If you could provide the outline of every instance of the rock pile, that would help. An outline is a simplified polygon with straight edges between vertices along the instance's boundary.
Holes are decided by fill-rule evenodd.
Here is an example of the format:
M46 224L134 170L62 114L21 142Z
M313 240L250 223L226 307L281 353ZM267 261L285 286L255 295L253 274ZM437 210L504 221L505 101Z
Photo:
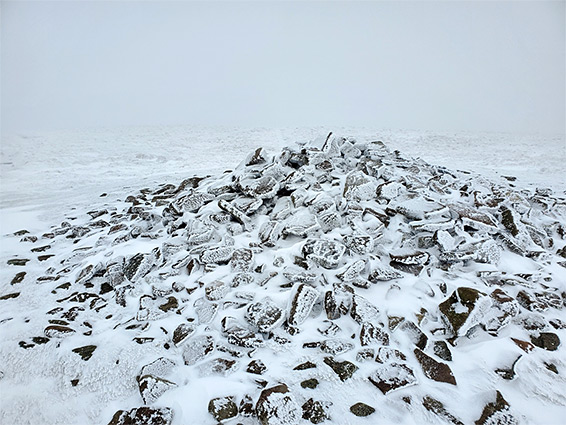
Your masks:
M250 419L265 425L330 422L338 407L316 391L328 381L350 383L347 392L376 394L344 409L351 418L379 414L381 398L402 393L409 416L422 408L444 421L460 424L464 418L427 393L459 388L466 359L462 353L478 342L497 341L505 352L520 352L519 359L539 350L548 351L546 369L557 375L566 373L563 360L551 355L565 339L566 267L566 200L545 191L515 190L511 184L496 184L464 172L456 172L391 152L382 142L362 143L329 135L323 145L303 145L269 158L261 147L251 154L235 169L220 176L188 178L179 185L168 184L127 197L125 208L90 211L82 224L65 222L42 235L16 234L32 247L29 258L11 258L7 265L14 270L10 293L2 294L1 303L15 302L25 286L52 285L53 307L45 312L50 321L43 335L31 335L19 344L25 351L43 343L54 346L64 339L88 340L96 317L115 321L114 327L131 335L132 344L149 344L162 349L162 356L141 367L137 378L140 408L115 413L110 424L170 424L175 413L173 408L154 407L162 395L192 384L175 379L180 368L192 368L201 376L237 376L249 383L249 394L221 394L207 405L212 418L218 422ZM517 424L517 410L505 400L502 380L515 380L517 361L493 374L492 400L476 413L476 424ZM71 349L86 362L105 348L85 343ZM26 275L27 263L38 259L46 271L33 282ZM61 246L77 245L71 255L59 255Z

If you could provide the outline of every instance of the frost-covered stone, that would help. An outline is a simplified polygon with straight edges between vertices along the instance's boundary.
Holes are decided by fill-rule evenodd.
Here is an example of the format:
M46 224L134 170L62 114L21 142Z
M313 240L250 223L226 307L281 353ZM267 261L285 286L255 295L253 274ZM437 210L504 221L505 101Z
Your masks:
M257 417L262 425L294 425L299 423L302 415L301 410L294 397L289 391L288 387L284 384L279 385L263 390L259 397L255 408Z
M234 272L247 272L251 271L253 264L254 255L252 250L247 248L241 248L236 250L232 253L232 257L230 262L231 270Z
M329 240L309 240L303 246L302 250L304 257L327 269L331 269L337 267L345 251L345 246L338 242Z
M384 345L389 345L389 336L385 330L383 326L377 326L369 322L362 323L359 337L361 345L364 346L375 344Z
M350 200L366 200L374 197L376 188L375 180L361 171L357 170L348 174L345 181L343 193L344 198Z
M290 325L300 325L306 320L311 312L314 305L319 296L319 292L314 288L305 284L301 284L297 289L291 303L288 320Z
M210 400L208 406L208 410L211 415L219 422L236 417L238 414L238 407L235 402L235 397L220 397Z
M209 301L203 297L196 300L193 305L198 318L199 323L204 324L211 322L215 316L219 308L218 304Z
M280 308L269 298L265 298L262 300L252 304L247 309L245 317L250 324L254 326L261 332L268 332L281 325L284 319L284 310Z
M145 404L151 404L155 402L159 397L169 389L176 386L176 384L172 382L162 378L156 377L152 375L145 375L138 378L138 382L139 390L141 396Z
M267 247L274 247L281 235L283 227L278 221L271 220L266 222L260 227L258 235L261 243Z
M173 343L177 346L179 345L189 337L196 331L196 326L192 324L188 323L182 323L174 330L172 339Z
M373 304L363 297L358 295L353 295L352 300L352 304L350 314L353 319L360 324L373 321L379 314L379 310Z
M338 355L350 351L354 349L354 345L351 343L345 340L337 338L332 339L328 339L323 341L320 345L320 349L324 352L328 354L334 355Z
M415 385L417 381L412 370L407 365L399 363L388 363L379 366L367 379L373 384L384 394L386 394L397 389Z
M115 413L108 425L171 425L173 418L173 409L166 408L138 407L140 408L135 408L129 411L123 411L121 410Z
M196 363L202 360L213 353L215 347L215 343L213 337L209 335L199 335L193 337L189 340L183 345L183 358L186 365L191 365Z
M217 280L210 283L205 286L205 294L206 298L210 301L217 301L223 299L227 295L230 290L230 285L222 281Z

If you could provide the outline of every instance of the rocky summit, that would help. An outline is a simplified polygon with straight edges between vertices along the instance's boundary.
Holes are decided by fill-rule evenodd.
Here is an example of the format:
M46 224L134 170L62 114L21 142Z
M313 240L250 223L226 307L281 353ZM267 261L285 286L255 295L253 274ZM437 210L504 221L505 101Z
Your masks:
M8 379L8 366L32 357L27 353L40 352L65 391L103 392L111 408L86 414L93 423L166 425L192 422L189 407L203 413L209 422L284 425L317 423L453 423L500 424L539 423L537 405L566 406L566 357L563 349L566 333L566 198L549 190L514 187L512 180L495 182L467 172L451 170L406 157L381 142L362 143L330 134L319 143L301 144L269 156L261 147L249 154L237 168L216 176L201 176L139 192L92 211L74 211L72 218L35 236L23 230L7 237L19 239L28 252L6 259L0 297L0 331L20 322L28 333L3 341L2 379ZM120 383L103 377L118 369ZM27 307L31 301L42 314L30 315Z

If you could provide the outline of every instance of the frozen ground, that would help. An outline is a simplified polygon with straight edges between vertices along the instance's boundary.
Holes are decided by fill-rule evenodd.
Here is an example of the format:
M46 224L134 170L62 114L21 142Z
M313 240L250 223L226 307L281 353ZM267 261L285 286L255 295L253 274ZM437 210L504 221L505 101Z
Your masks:
M1 233L2 295L21 287L21 296L3 301L0 376L1 423L60 424L106 423L115 411L142 405L134 378L141 366L164 354L161 347L151 344L133 345L123 322L137 310L137 300L131 299L127 311L111 303L103 312L115 315L106 321L87 309L85 318L94 325L94 334L88 338L80 333L61 339L59 350L54 349L57 336L47 344L38 344L32 349L21 349L16 342L43 334L48 322L44 312L62 304L50 303L67 290L58 288L52 296L53 281L36 286L32 279L40 276L48 263L59 269L61 260L73 270L64 277L77 278L84 258L91 264L108 261L106 254L127 256L151 250L155 243L174 238L162 228L157 241L142 239L115 245L114 252L105 251L104 238L97 233L73 244L62 235L53 240L55 258L30 264L26 281L15 286L8 283L17 269L4 266L9 258L29 256L30 246L7 234L25 228L34 236L56 228L64 219L80 225L91 223L84 211L125 207L124 199L145 187L154 189L161 183L177 184L187 176L220 175L224 170L234 169L249 152L262 145L272 154L295 142L305 142L328 133L328 129L258 130L171 128L136 129L57 134L11 138L2 142L1 175ZM511 324L497 340L482 333L469 341L463 337L454 353L453 371L458 380L458 388L445 383L430 385L422 373L418 374L419 386L386 397L358 378L343 383L335 382L329 369L319 369L316 375L322 383L313 396L334 401L334 411L333 424L408 423L438 423L439 417L417 404L401 415L406 407L401 395L425 396L425 390L468 424L477 419L486 403L493 401L493 387L502 390L521 423L559 423L565 408L564 376L566 369L563 344L558 351L537 350L526 356L508 337L515 334L527 339L528 333L517 324ZM337 129L335 133L365 141L382 140L391 148L452 169L469 170L484 174L506 185L549 187L562 197L564 192L565 137L447 134ZM155 405L172 407L176 415L173 425L216 423L204 408L213 396L240 395L251 388L246 374L239 370L231 379L199 375L197 368L178 368L175 378L179 387L166 392ZM381 309L418 315L421 297L431 311L446 297L437 292L433 299L422 297L427 288L412 275L399 280L399 294L392 285L358 289ZM548 251L552 261L543 266L504 250L497 268L486 265L489 272L552 277L551 290L564 291L565 274L553 252L564 244L560 241ZM300 359L322 359L320 354L298 359L295 352L282 349L281 353L260 352L271 377L284 376L288 384L298 388L302 376L285 376L286 368L296 365ZM466 269L463 283L455 272L451 275L435 270L429 283L435 286L448 279L448 294L461 285L481 285L474 270ZM378 408L378 415L364 419L351 416L346 410L353 401L363 401ZM524 355L516 370L522 379L504 382L492 370L512 363L516 355ZM91 361L83 362L70 349L94 341L100 347ZM147 335L161 339L159 326L172 330L177 324L177 314L157 320ZM289 265L295 249L292 238L276 247ZM345 316L337 321L348 335L357 332L357 326ZM299 344L317 336L314 322L298 338ZM392 331L392 338L405 350L412 346L402 333ZM399 233L391 229L383 242L399 248ZM271 294L280 306L288 302L290 291ZM364 363L358 375L369 373L375 368L374 363ZM540 367L545 361L556 366L559 374ZM242 234L234 236L236 246L249 242ZM258 295L264 294L265 287L248 285ZM90 257L83 257L80 251L95 246ZM523 286L504 287L514 296ZM565 321L564 310L551 310L554 315ZM412 356L408 363L416 371L421 369ZM518 177L514 183L501 179L500 175ZM534 215L533 223L546 223L544 217ZM220 278L223 265L210 275ZM72 378L81 378L77 387L70 383ZM219 323L212 323L212 332L217 332ZM382 300L392 296L391 306ZM564 329L556 331L564 341ZM333 237L341 238L340 232L331 232ZM482 179L475 181L482 190ZM193 285L194 276L187 279Z

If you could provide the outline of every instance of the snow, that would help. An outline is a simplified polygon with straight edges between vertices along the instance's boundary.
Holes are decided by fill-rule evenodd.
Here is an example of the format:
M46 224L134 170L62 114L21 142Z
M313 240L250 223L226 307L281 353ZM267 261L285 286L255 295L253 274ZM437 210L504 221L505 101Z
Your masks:
M325 140L328 128L272 130L212 129L174 127L72 132L9 138L2 141L0 218L1 230L0 264L5 265L8 258L29 256L29 246L6 236L22 228L39 235L62 222L96 209L121 210L126 197L142 188L167 183L177 184L187 177L221 174L228 169L235 169L246 155L262 145L271 154L297 141ZM68 348L55 354L40 344L32 350L11 351L13 344L28 335L42 335L49 318L45 313L58 305L47 305L42 301L50 298L51 285L36 285L34 293L23 291L14 303L1 305L0 322L4 321L0 346L1 424L106 424L117 410L141 406L135 378L142 368L163 353L155 344L129 344L131 337L122 326L116 331L90 311L94 327L91 339L83 338L85 346L93 340L106 348L94 352L92 359L85 362ZM358 141L382 140L405 156L419 156L430 163L481 173L492 180L514 175L517 187L540 186L563 194L566 156L563 136L529 136L379 131L363 129L335 129L336 133L355 136ZM494 395L485 389L485 400L473 399L480 388L492 388L492 372L497 362L508 364L502 353L525 354L510 341L504 350L482 336L472 344L462 344L454 352L453 372L458 378L458 389L428 386L431 395L443 401L448 411L462 413L460 420L470 424L479 417L484 404L494 400ZM511 405L521 406L521 412L536 412L539 423L554 423L565 414L566 398L563 376L538 367L541 358L556 364L560 371L566 370L564 353L540 351L519 360L515 371L522 376L517 388L503 380L506 398ZM167 377L178 384L156 400L158 406L174 408L174 425L186 423L213 424L214 420L205 409L212 397L235 395L242 396L249 388L238 371L228 378L214 376L198 376L199 370L172 366L165 360ZM330 370L319 367L313 376L321 381L315 396L332 400L334 411L348 412L351 403L361 401L377 408L382 422L408 423L439 420L424 411L408 416L400 413L401 395L413 395L422 398L425 390L415 385L394 391L395 397L385 397L369 383L360 383L358 377L344 383L334 383L336 377ZM366 297L391 302L390 312L397 310L401 316L411 313L415 306L408 304L404 296L411 288L421 292L418 279L405 278L398 295L374 285ZM493 252L494 246L486 245L485 255L497 270L511 274L536 272L535 262L519 261L518 256L509 252ZM111 254L111 258L151 252L159 243L140 239L119 246ZM280 362L292 367L299 363L298 359L283 347L280 353L263 358L274 376L285 371ZM361 365L363 377L375 372L383 379L409 378L403 368L390 369L371 361ZM356 300L361 321L382 317L379 310L359 296ZM209 323L217 310L203 298L195 305L200 323ZM74 252L76 263L81 253L77 249L88 247L96 241L86 238L76 246L56 252L56 260L66 260ZM286 305L289 294L268 294L273 298L266 303L272 308ZM9 283L13 273L3 270L2 294L15 291ZM382 188L386 197L394 197L402 186L395 183ZM333 415L329 424L354 423L351 416ZM98 254L87 261L94 266L105 259L103 247L96 247ZM448 250L457 242L445 232L438 232ZM291 220L293 225L312 227L309 212L304 208L304 223ZM203 346L194 346L195 354L189 349L186 354L189 363L202 352ZM346 332L355 333L351 323L340 319L336 323ZM116 307L112 312L123 325L131 321ZM321 337L315 333L303 333L298 336L304 343ZM315 307L309 298L302 307L305 317ZM284 376L289 387L300 382L300 376ZM420 205L407 205L418 216L425 215ZM416 365L414 383L426 380ZM32 269L26 279L37 279L41 273ZM374 417L356 419L356 423L372 423ZM465 328L471 328L482 316L472 318ZM350 271L355 276L365 263L360 263ZM521 416L521 423L534 423L532 417ZM204 343L207 337L196 335L192 341ZM565 278L563 271L555 265L554 274ZM99 365L116 364L114 368L101 370ZM344 354L345 359L354 360L355 352ZM73 377L80 380L76 388L69 382ZM367 390L360 394L351 394L361 386ZM364 200L368 195L362 191L355 196ZM284 254L290 258L295 254L291 248ZM514 334L523 339L518 328L513 328ZM211 282L221 278L212 272ZM384 274L397 273L384 267ZM157 261L148 253L146 261ZM321 359L314 353L308 360ZM162 325L174 323L165 318ZM240 311L240 323L246 323ZM80 331L89 332L86 324Z

